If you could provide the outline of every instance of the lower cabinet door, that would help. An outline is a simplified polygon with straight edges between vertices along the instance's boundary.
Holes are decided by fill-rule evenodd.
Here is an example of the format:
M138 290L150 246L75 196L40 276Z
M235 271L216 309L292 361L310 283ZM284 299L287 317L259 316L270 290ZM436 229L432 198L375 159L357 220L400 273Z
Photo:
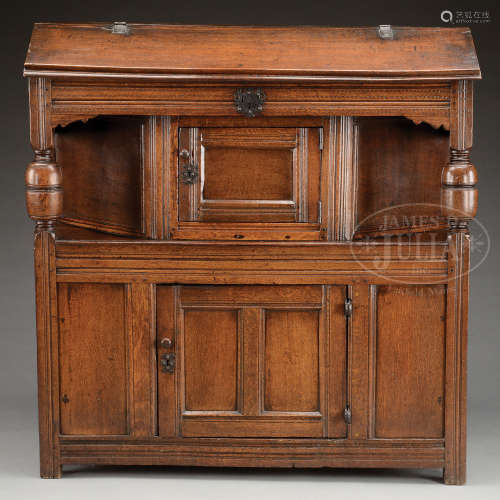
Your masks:
M446 290L444 285L396 285L394 286L377 286L371 309L374 313L374 318L371 344L373 365L372 384L373 391L372 398L374 409L372 417L372 437L393 439L402 438L444 438L445 352Z
M61 283L58 285L59 359L59 397L60 431L62 435L104 436L129 434L129 410L128 406L129 376L127 366L129 335L127 331L126 310L127 295L125 286L121 284Z
M159 436L210 437L343 437L347 434L344 418L346 375L346 323L344 314L345 286L157 286L158 383Z

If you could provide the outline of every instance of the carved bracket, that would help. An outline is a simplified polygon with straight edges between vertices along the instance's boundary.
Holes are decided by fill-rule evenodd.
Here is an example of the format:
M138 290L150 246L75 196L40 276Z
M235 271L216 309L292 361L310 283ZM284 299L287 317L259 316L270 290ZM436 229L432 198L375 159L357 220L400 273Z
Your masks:
M241 88L236 90L234 96L234 100L237 112L238 112L248 117L254 117L262 112L264 103L266 99L266 94L262 89L254 88L256 89L248 88Z
M80 121L84 123L92 119L97 117L101 115L99 113L89 114L70 114L66 115L62 114L52 113L51 120L51 127L55 128L58 126L65 127L73 123Z
M436 116L432 117L428 116L419 116L415 115L405 114L404 117L410 120L415 124L418 125L422 123L426 123L431 126L435 129L439 129L441 127L448 131L450 130L449 118Z

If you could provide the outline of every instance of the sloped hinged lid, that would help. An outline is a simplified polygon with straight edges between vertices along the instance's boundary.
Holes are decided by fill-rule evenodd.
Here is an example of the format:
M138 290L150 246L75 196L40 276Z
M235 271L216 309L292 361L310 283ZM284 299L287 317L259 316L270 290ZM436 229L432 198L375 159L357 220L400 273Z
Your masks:
M391 27L389 31L373 27L351 28L307 27L263 27L156 25L114 23L84 24L44 24L35 24L25 64L25 75L68 76L145 77L201 79L254 77L277 79L310 78L314 79L395 80L475 79L481 76L470 30L466 28L433 28Z

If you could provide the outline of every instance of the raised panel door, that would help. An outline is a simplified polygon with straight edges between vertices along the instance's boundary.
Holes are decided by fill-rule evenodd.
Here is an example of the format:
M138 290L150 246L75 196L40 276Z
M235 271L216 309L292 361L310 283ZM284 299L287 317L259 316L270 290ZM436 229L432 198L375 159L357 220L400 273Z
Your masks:
M65 435L124 435L129 433L128 406L128 386L127 350L128 340L126 322L126 298L125 287L120 284L104 284L60 283L58 287L59 343L59 381L60 432Z
M210 126L196 127L182 126L178 130L177 182L175 188L178 200L172 219L178 222L172 233L172 238L189 239L319 239L319 227L321 214L320 201L321 139L322 127L224 127Z
M175 332L170 349L160 350L160 358L167 350L175 356L175 368L167 373L160 361L158 380L160 436L175 435L187 437L344 437L346 429L342 414L345 403L345 357L346 327L342 307L346 287L295 286L159 286L157 293L157 327L159 336L168 331Z
M444 285L377 286L374 309L375 315L375 328L372 345L374 388L373 400L374 407L373 438L442 438L444 431L444 407L445 375L444 371L446 302L446 289Z

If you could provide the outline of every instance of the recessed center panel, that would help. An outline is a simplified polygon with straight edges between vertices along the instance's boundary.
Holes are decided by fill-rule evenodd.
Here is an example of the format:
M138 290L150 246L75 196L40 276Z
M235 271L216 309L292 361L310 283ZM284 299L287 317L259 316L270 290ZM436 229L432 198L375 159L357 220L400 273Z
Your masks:
M204 151L203 189L202 193L204 200L274 200L293 201L293 151L281 149L254 149L232 148L228 149L206 147Z

